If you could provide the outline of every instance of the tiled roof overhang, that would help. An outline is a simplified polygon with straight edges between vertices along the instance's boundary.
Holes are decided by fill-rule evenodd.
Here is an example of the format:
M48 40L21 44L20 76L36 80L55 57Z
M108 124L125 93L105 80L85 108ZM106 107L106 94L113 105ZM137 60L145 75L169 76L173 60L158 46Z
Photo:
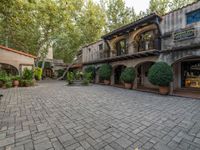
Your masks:
M1 49L12 52L22 55L36 59L37 57L33 55L20 51L10 48L0 45L0 49Z
M155 13L153 13L140 19L136 21L129 24L123 26L101 37L106 40L112 39L114 36L118 35L122 35L126 33L128 33L132 31L137 27L141 26L145 24L149 24L156 23L160 22L162 19L160 16Z

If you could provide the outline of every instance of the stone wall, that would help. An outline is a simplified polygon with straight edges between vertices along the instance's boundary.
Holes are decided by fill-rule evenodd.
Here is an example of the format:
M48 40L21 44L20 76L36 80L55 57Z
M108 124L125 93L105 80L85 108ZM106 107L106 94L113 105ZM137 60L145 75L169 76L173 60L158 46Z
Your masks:
M162 50L164 50L171 49L175 47L186 46L197 44L200 42L200 22L193 23L189 24L187 24L187 13L200 9L200 2L198 2L183 8L176 11L171 12L165 15L162 20L160 24L160 27L163 38L162 39ZM178 41L174 41L174 33L181 30L188 29L192 29L190 28L194 28L196 34L195 38L190 39L186 40Z

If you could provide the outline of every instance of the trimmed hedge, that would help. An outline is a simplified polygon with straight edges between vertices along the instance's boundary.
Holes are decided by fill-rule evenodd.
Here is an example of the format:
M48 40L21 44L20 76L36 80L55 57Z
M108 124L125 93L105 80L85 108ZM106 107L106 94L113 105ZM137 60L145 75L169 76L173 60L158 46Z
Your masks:
M173 72L171 66L170 67L167 63L163 62L158 62L154 64L150 69L148 74L148 78L151 83L155 85L162 86L169 86L170 83L173 79Z
M128 67L126 68L125 68L123 72L121 74L120 79L126 83L131 83L135 80L136 74L135 69L132 67Z
M98 73L99 71L99 77L104 80L110 80L110 79L112 72L112 66L108 64L103 64L99 69Z

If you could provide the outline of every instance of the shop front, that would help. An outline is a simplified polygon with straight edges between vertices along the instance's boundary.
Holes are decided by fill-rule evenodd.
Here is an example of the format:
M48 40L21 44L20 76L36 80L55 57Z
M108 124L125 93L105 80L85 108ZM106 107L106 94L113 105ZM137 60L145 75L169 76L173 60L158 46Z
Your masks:
M191 60L188 60L181 62L181 87L184 88L189 88L200 89L200 59L195 59Z
M200 57L194 57L190 58L182 59L172 65L173 67L174 76L173 87L173 94L176 95L189 97L200 98Z

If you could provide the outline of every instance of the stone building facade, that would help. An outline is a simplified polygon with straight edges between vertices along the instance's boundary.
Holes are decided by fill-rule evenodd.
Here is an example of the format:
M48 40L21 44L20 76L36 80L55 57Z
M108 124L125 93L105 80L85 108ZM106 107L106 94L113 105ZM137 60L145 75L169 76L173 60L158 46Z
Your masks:
M173 91L185 88L198 91L200 88L200 21L200 2L196 2L171 12L163 16L160 16L154 13L134 22L119 28L103 36L101 40L95 43L90 44L82 48L82 62L85 68L89 65L95 65L98 71L99 66L105 63L109 63L113 68L111 80L111 85L122 84L119 78L121 73L125 67L134 67L137 72L137 76L134 82L134 88L137 89L143 88L154 89L159 89L150 83L147 78L149 68L157 61L164 61L173 67L174 73L174 80L171 87ZM96 77L96 82L99 82L98 73ZM107 54L100 58L102 52ZM100 44L103 44L103 49L100 49Z
M14 75L18 75L22 73L25 67L26 68L33 69L36 57L37 56L30 55L32 54L25 53L21 51L20 51L5 47L1 45L0 46L0 70L4 70L8 73Z

